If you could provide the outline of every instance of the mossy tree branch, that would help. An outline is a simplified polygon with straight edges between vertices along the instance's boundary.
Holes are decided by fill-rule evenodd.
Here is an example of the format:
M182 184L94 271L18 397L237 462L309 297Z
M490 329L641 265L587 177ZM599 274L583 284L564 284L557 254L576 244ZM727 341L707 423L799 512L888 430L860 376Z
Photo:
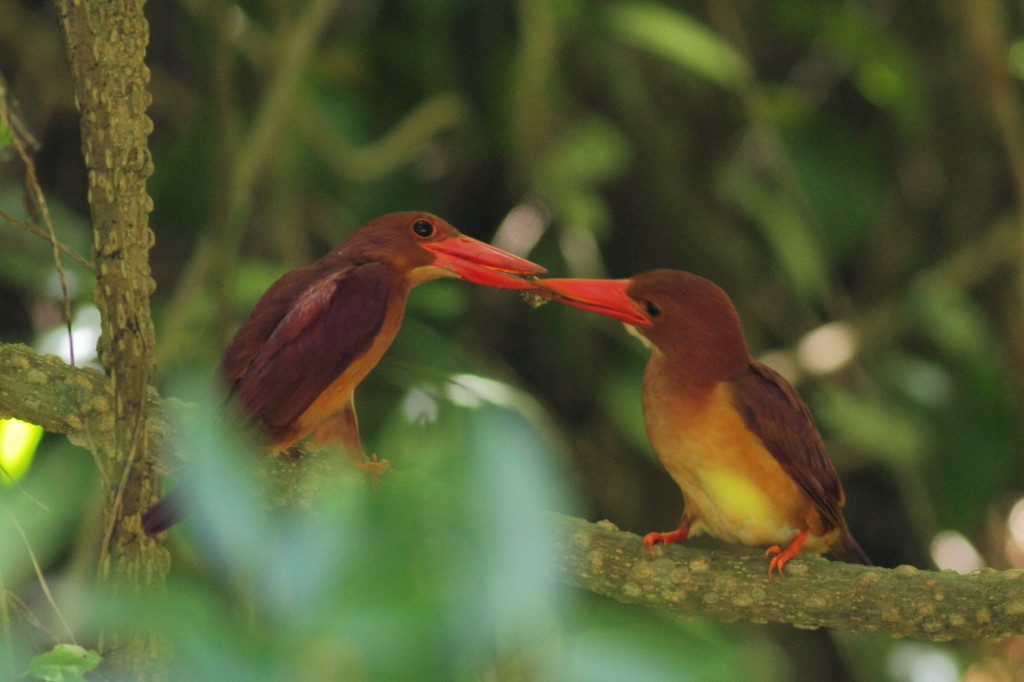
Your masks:
M767 561L757 550L723 545L710 550L684 544L658 549L656 559L645 556L639 536L620 531L607 521L595 524L578 518L551 515L557 555L557 580L622 602L670 611L684 617L705 616L724 621L744 619L762 623L779 622L802 628L826 627L857 633L879 633L936 640L989 638L996 639L1024 633L1024 571L986 569L966 575L906 568L888 569L845 564L812 557L799 557L786 566L786 579L766 580ZM92 370L74 369L53 356L39 356L23 345L0 345L0 417L12 416L38 423L86 447L112 429L112 384L105 376ZM311 478L295 472L297 458L279 457L264 473L269 487L290 490L291 481ZM155 392L150 392L151 438L164 440L168 427ZM279 495L271 505L294 504L295 496ZM338 458L325 458L314 466L331 466Z
M708 551L683 544L656 548L656 559L646 556L639 536L618 530L610 522L592 523L567 516L553 516L559 558L558 580L622 602L668 610L682 616L704 615L727 622L744 619L760 623L779 622L802 628L825 627L857 633L884 633L896 637L914 637L939 641L963 638L1002 638L1024 633L1024 571L984 569L964 576L952 571L926 571L907 566L891 569L845 564L818 557L800 557L787 564L785 579L767 580L767 560L755 549L727 546Z
M113 383L107 376L93 369L72 367L56 356L40 355L27 346L19 344L0 344L0 418L15 418L39 425L48 431L65 435L72 443L91 451L99 448L113 438L114 422L114 406ZM163 415L164 405L158 399L155 388L148 391L149 411L151 415L149 438L161 444L167 440L167 422Z

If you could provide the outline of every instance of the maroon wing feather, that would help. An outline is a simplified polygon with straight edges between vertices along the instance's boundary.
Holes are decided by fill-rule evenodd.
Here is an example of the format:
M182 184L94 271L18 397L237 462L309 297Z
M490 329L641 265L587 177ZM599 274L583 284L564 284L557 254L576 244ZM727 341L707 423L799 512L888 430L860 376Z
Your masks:
M232 394L250 418L263 421L270 431L289 425L358 357L367 350L382 326L394 286L393 279L385 266L375 261L343 269L301 269L299 277L284 276L258 303L226 352L221 367Z
M747 425L760 439L786 472L819 508L825 518L835 527L846 528L839 508L844 504L844 494L839 478L825 453L824 446L812 417L802 400L791 385L775 371L752 360L749 371L730 381L735 404Z
M309 286L309 282L314 276L316 263L290 271L277 280L262 296L238 330L223 354L220 364L219 371L229 391L233 391L237 383L245 374L265 343L305 289Z

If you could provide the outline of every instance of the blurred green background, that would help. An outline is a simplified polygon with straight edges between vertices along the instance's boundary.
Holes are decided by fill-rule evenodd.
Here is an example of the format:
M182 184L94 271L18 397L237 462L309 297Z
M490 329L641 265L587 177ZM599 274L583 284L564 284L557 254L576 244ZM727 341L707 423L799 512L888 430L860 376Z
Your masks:
M737 304L753 353L790 377L811 407L847 489L850 529L879 565L1024 567L1020 402L1024 381L1024 224L1020 204L1024 180L1024 20L1020 3L814 0L672 2L560 0L220 1L149 2L151 84L154 307L161 391L187 399L177 387L209 370L257 297L284 271L316 259L364 221L391 210L432 210L466 233L543 263L555 276L624 277L659 266L691 270L723 285ZM46 436L20 488L0 489L0 608L3 672L23 673L29 655L73 638L91 646L104 623L127 622L158 628L174 646L176 679L628 679L899 680L1012 679L1021 643L943 645L671 618L557 588L547 582L544 508L566 511L642 533L676 526L680 495L647 446L638 401L645 350L610 319L554 305L531 310L514 293L443 280L414 290L399 339L357 394L363 439L396 468L374 496L354 477L314 515L268 514L238 491L246 490L230 438L205 425L180 448L212 485L197 492L197 517L169 535L176 566L167 595L142 603L96 594L90 572L98 512L90 459L58 437ZM87 258L91 239L77 117L55 9L46 2L0 0L0 65L14 113L34 139L37 168L61 239ZM64 338L50 246L9 223L0 223L0 338L59 353ZM68 264L80 364L95 341L89 275ZM0 153L0 209L25 219L21 166L9 147ZM68 625L59 623L34 577L27 545L36 553Z

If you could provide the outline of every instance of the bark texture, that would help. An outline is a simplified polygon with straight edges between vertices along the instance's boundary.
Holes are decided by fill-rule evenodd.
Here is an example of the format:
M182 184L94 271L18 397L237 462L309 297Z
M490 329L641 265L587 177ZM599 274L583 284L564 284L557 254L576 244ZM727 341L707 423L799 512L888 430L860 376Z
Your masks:
M147 88L149 73L144 61L149 33L142 0L56 0L73 79L76 102L81 115L81 134L94 236L93 259L97 282L95 300L102 317L102 334L98 346L100 360L110 380L109 398L113 425L108 438L93 443L105 493L105 530L99 558L100 578L127 589L138 589L145 584L162 581L168 565L164 552L140 534L139 513L156 499L152 476L156 445L148 429L149 395L154 373L154 333L149 298L155 288L147 256L155 238L147 220L153 204L146 190L146 181L153 171L147 140L153 126L145 111L152 100ZM126 669L138 672L154 670L154 662L164 656L159 640L137 633L113 634L105 647L118 655Z
M624 602L665 609L682 616L704 615L728 622L744 619L759 623L780 622L807 629L826 627L856 633L878 633L940 641L965 638L1000 639L1024 633L1024 571L985 569L962 575L952 571L927 571L908 566L888 569L833 562L821 557L799 557L786 565L786 578L767 581L767 561L761 553L747 548L726 546L712 550L702 550L682 544L656 548L654 559L646 554L639 536L621 531L608 521L597 524L566 516L553 516L560 560L558 574L560 581Z

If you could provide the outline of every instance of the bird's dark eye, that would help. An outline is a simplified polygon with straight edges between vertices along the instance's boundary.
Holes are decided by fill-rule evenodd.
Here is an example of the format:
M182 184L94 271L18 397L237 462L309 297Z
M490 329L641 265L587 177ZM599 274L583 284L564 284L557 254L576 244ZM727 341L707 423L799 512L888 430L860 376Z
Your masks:
M416 235L422 238L426 238L432 236L434 232L434 228L433 224L426 220L418 220L413 224L412 229Z
M661 311L660 307L656 304L650 301L645 301L645 306L647 313L653 317L655 317L659 315Z

